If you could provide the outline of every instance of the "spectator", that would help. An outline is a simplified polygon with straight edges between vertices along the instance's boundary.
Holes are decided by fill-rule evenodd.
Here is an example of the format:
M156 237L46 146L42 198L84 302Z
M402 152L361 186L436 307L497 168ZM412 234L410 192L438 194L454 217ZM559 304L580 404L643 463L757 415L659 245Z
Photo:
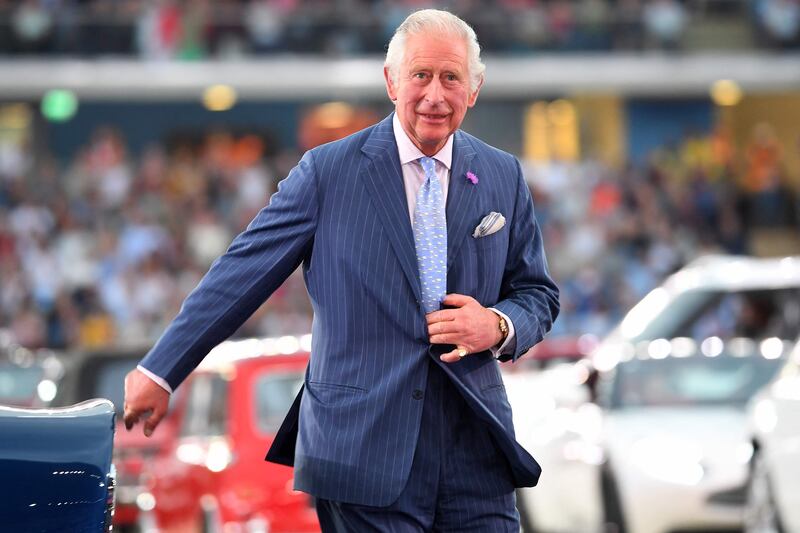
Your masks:
M16 49L22 53L43 52L48 50L52 40L53 18L52 14L40 4L38 0L22 0L11 15L11 28L16 40Z
M756 9L760 23L765 30L770 42L780 48L785 48L797 43L800 36L800 3L796 0L757 0Z
M650 0L643 9L643 22L646 33L656 47L668 50L676 50L680 48L680 40L688 22L688 18L683 5L676 0Z

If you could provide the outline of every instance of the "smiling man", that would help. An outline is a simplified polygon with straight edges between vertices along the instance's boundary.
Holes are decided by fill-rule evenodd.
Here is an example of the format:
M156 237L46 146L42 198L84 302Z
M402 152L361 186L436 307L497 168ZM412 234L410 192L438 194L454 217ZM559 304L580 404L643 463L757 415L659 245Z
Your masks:
M129 429L145 415L144 432L150 435L166 412L168 396L212 348L230 335L301 263L314 312L312 353L304 384L266 459L295 466L295 488L314 495L323 531L519 531L513 488L536 484L541 469L515 439L510 410L496 360L515 360L545 336L559 312L558 291L548 273L531 197L516 159L459 130L467 110L475 104L484 79L476 35L465 22L445 11L423 10L408 16L389 43L384 70L388 94L397 110L380 123L344 139L309 151L281 184L278 192L211 268L152 351L126 379L125 422Z

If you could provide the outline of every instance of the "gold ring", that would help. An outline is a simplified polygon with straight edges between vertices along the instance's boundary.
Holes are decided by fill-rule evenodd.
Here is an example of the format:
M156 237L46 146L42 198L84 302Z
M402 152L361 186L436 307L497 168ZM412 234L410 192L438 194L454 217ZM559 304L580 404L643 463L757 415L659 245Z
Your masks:
M459 358L461 358L465 357L468 353L466 349L464 348L458 348L458 354Z

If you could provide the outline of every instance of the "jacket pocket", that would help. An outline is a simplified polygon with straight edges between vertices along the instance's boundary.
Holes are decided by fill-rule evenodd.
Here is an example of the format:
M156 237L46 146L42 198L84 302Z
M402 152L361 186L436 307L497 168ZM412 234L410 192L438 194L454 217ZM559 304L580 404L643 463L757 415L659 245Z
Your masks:
M306 392L323 405L339 405L358 400L366 394L366 389L354 386L315 381L308 381L306 385Z

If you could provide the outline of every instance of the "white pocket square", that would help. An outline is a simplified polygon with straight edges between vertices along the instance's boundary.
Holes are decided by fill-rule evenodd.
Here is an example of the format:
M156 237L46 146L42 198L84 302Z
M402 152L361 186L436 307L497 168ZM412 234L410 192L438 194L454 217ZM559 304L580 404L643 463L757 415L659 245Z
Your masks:
M473 232L473 238L478 238L490 235L500 230L505 224L505 218L501 213L495 212L491 212L486 216L485 216Z

